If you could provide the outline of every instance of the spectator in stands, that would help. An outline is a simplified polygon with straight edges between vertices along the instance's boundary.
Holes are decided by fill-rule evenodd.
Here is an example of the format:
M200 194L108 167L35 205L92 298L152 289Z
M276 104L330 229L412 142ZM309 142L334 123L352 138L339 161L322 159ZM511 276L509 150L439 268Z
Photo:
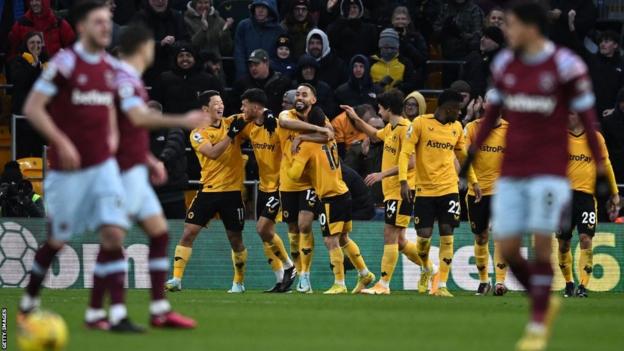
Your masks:
M152 154L162 161L167 172L167 182L163 185L154 188L164 212L166 218L171 219L184 219L186 214L185 198L184 192L188 187L187 160L185 148L186 146L186 134L182 129L177 128L165 129L155 130L150 133L150 149ZM147 105L158 113L162 112L162 107L157 101L150 101Z
M289 9L283 21L281 22L281 26L291 39L291 56L296 60L305 53L306 47L306 38L310 30L317 26L310 10L310 0L291 0Z
M364 12L364 8L361 0L342 0L340 7L340 17L329 26L327 30L327 34L336 51L337 55L345 62L349 60L356 54L361 54L369 56L375 53L377 40L377 31L374 25L364 22L362 18Z
M321 29L313 29L308 34L307 39L306 52L316 59L319 64L319 78L329 84L334 90L347 79L344 67L344 61L333 52L332 51L328 37Z
M616 98L616 102L613 109L607 112L606 116L601 122L602 126L602 130L609 154L609 157L613 167L617 182L618 183L624 183L624 87L618 91Z
M293 59L291 47L292 43L288 35L282 33L277 40L276 57L271 60L271 68L275 71L280 73L292 79L296 73L296 61Z
M365 161L365 157L362 151L362 144L369 138L363 133L356 129L351 119L347 117L346 113L344 111L331 121L334 131L335 139L338 146L339 155L345 164L357 171L362 176L367 175L367 169ZM372 104L356 105L354 109L358 115L365 121L367 121L377 116Z
M505 38L502 30L497 27L488 27L484 29L480 42L480 49L474 51L466 57L466 62L461 79L467 81L472 89L473 94L479 96L484 96L487 88L491 72L490 67L492 61L505 44Z
M264 90L268 98L267 108L273 111L280 111L284 93L289 90L292 84L289 78L274 71L270 68L268 53L263 49L258 49L253 51L247 60L248 70L246 76L236 82L234 85L232 94L229 100L229 111L233 113L240 111L240 97L244 91L253 88L258 88Z
M587 35L595 26L598 15L597 8L592 0L550 0L550 8L549 15L551 22L549 33L551 38L555 43L566 46L580 53L582 52L582 42Z
M352 198L352 220L369 220L373 218L375 214L375 210L372 196L369 188L367 187L362 178L357 172L345 164L341 164L342 174L343 180L348 188Z
M26 217L40 218L45 216L44 204L42 197L34 192L32 183L28 180L23 178L19 163L15 161L5 163L3 172L0 176L0 217Z
M399 55L400 43L398 34L394 29L388 28L381 32L379 39L379 54L371 57L373 63L371 67L371 76L373 83L383 90L388 91L393 88L397 88L407 93L412 91L421 86L422 82L417 75L411 62L407 59Z
M230 29L234 21L231 17L224 20L220 15L218 11L214 8L212 0L192 0L187 4L187 8L184 15L184 20L188 32L191 38L191 42L195 47L205 51L214 52L223 55L231 55L233 48L232 36Z
M356 55L351 59L350 66L350 75L348 81L339 86L335 92L335 97L338 105L344 105L355 106L365 104L376 105L376 96L381 90L376 87L373 83L370 74L370 64L367 58L362 55Z
M186 30L182 14L169 8L168 0L148 0L141 11L135 14L133 21L142 23L152 30L156 43L154 64L144 73L143 78L148 86L155 84L161 73L169 69L171 56L176 53L175 43L180 42L188 42L190 39Z
M286 110L290 110L294 108L295 101L296 97L296 91L295 89L291 89L284 93L282 101L282 111Z
M209 51L202 51L199 55L203 65L204 71L210 75L215 76L220 82L223 87L227 86L227 82L224 70L223 69L221 56L217 53Z
M46 66L48 59L47 53L43 50L44 40L41 32L29 32L26 36L18 51L18 55L9 62L7 73L8 83L13 84L12 95L12 113L20 115L22 114L23 105L30 90L41 72Z
M392 15L392 26L399 35L400 43L400 55L409 59L418 72L420 76L424 76L428 54L428 48L423 36L416 30L407 7L403 6L396 7Z
M596 98L596 109L599 116L602 117L606 110L613 108L616 98L618 90L624 86L624 61L621 56L619 47L620 37L618 34L612 31L606 31L599 38L599 52L592 56L590 63L590 70L593 81Z
M121 33L123 27L119 24L113 18L112 27L112 35L111 42L108 48L109 51L111 51L118 46ZM115 14L117 8L117 4L115 0L106 0L106 2L109 7L112 14Z
M23 17L19 18L14 24L9 35L9 40L11 47L11 58L18 54L18 48L23 41L29 32L42 32L44 40L44 48L47 53L52 56L56 54L59 50L72 44L75 39L75 34L69 23L65 20L57 17L51 9L49 0L29 0L28 4L30 8Z
M333 91L327 83L319 79L319 72L318 74L319 64L312 56L305 54L299 59L297 66L297 73L292 87L295 88L303 83L307 83L313 86L316 90L317 104L330 119L334 117L338 113Z
M202 66L197 62L196 55L192 46L188 43L178 43L176 46L177 51L174 57L174 62L171 70L166 72L162 73L158 82L153 88L153 98L161 103L165 112L172 113L184 113L197 108L201 107L197 99L198 94L206 90L215 90L223 93L224 89L218 78L202 71Z
M412 121L417 117L426 114L427 108L426 100L422 94L417 91L414 91L408 94L404 100L404 106L403 113L404 117Z
M497 27L504 32L506 25L505 12L501 7L495 6L489 11L485 17L484 24L484 28L491 27Z
M16 20L20 18L24 15L26 9L25 8L24 0L2 0L0 3L0 54L8 54L10 50L9 41L9 34ZM0 56L0 69L4 69L4 57Z
M250 11L250 17L241 21L236 28L234 54L236 70L236 79L243 79L247 73L247 60L252 52L257 49L262 49L274 56L276 51L276 45L278 37L284 32L279 23L279 15L276 5L275 0L254 0L249 7Z

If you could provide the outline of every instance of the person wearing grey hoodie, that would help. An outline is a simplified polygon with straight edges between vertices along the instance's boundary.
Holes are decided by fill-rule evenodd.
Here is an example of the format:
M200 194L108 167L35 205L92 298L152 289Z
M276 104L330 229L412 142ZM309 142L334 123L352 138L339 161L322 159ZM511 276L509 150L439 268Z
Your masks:
M236 78L241 79L245 77L247 73L247 59L254 50L259 49L263 49L269 54L271 58L275 58L277 38L285 32L279 24L279 15L275 0L254 0L249 7L250 11L250 17L241 21L237 26L234 41L235 45L234 50L234 55L236 70Z
M223 19L213 5L213 0L192 0L187 3L187 8L184 15L184 21L188 32L191 37L191 42L195 47L203 52L213 52L222 56L229 55L232 53L233 45L232 36L230 30L233 22L233 18Z
M318 79L324 81L329 84L332 89L336 89L341 84L347 80L347 75L345 69L345 65L342 59L332 52L327 34L319 29L313 29L308 33L306 41L306 53L313 57L319 63L318 74Z

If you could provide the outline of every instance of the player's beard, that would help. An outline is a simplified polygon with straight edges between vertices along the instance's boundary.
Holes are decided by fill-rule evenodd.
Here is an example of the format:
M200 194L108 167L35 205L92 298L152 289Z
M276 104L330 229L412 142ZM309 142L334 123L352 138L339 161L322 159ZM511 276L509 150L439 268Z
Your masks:
M295 104L295 110L300 113L302 113L308 110L309 106L308 104L303 101L296 101Z

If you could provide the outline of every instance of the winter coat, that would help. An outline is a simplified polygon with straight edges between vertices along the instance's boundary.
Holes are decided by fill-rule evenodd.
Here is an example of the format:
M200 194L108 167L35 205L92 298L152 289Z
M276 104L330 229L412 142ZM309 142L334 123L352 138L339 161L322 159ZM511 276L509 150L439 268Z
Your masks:
M308 34L306 41L306 52L309 54L307 50L308 44L313 34L316 34L320 36L323 44L323 48L321 57L317 59L319 66L319 72L318 79L324 81L329 84L332 89L336 89L341 84L347 80L347 76L344 61L339 57L333 53L330 46L330 42L326 34L322 31L318 29L313 29Z
M368 56L374 54L377 49L378 43L378 38L377 31L374 25L369 23L364 22L363 18L347 19L345 9L341 9L342 16L328 27L327 32L330 42L334 48L337 55L345 62L350 60L355 54L362 54ZM347 1L342 1L341 7L349 6ZM360 2L360 7L363 8L361 1Z
M605 57L599 53L591 57L590 62L590 71L593 82L595 97L596 95L596 109L600 118L604 110L613 108L618 91L624 86L624 61L620 54L617 52L612 58Z
M265 49L271 58L275 57L277 41L278 37L285 32L279 24L279 15L276 5L275 0L254 0L250 6L250 17L241 21L237 26L235 35L234 60L235 58L236 76L239 79L244 78L247 73L247 59L252 52L257 49ZM263 5L269 8L269 19L264 23L258 23L254 17L254 8L258 5Z
M492 61L500 50L496 50L490 53L482 53L479 51L474 51L467 56L462 76L460 78L468 82L471 88L473 96L480 96L484 97L488 87L488 84L491 74L490 66Z
M604 137L609 154L609 158L613 167L617 183L624 183L624 114L617 105L614 112L610 115L604 118L601 123Z
M9 34L9 39L11 50L10 57L14 57L17 53L19 47L29 32L42 32L44 38L45 50L49 55L53 56L61 49L70 45L74 42L76 37L74 32L69 23L65 20L57 17L51 9L49 0L42 0L42 13L38 16L33 13L32 10L28 10L25 14L15 22Z
M560 17L552 22L549 29L549 33L551 38L555 43L569 47L573 49L582 46L582 42L585 37L595 26L598 15L598 10L592 0L550 0L550 9L558 9L562 11ZM568 21L568 14L573 8L576 13L575 22L575 32L570 32Z
M179 200L183 195L182 191L186 189L188 184L187 165L186 150L185 152L186 142L186 134L182 129L176 128L171 129L162 129L151 132L150 137L150 150L156 157L164 163L168 177L167 183L161 186L155 188L157 194L161 202L171 202Z
M397 54L393 59L387 62L375 55L371 57L373 63L371 67L371 76L373 83L377 85L385 91L388 91L393 88L397 88L407 93L417 89L420 85L420 81L415 72L413 66L410 61ZM391 77L389 81L387 77Z
M45 63L39 62L35 67L32 64L34 60L32 55L29 53L23 53L23 54L14 58L9 62L7 74L8 82L13 84L12 93L12 113L21 115L24 103L31 89L42 71L45 67Z
M351 61L349 66L350 70L349 80L338 87L335 92L336 101L338 105L344 105L355 106L365 104L376 105L376 94L381 91L375 87L370 76L370 66L369 61L364 55L356 55ZM364 76L360 79L355 78L353 75L353 66L357 58L365 62L365 71Z
M409 32L405 33L397 31L399 33L400 45L399 54L404 57L410 60L417 71L424 74L428 57L428 49L424 37L418 32Z
M172 113L184 113L201 107L197 99L198 94L206 90L217 90L223 94L224 89L219 79L200 70L199 64L196 64L193 68L185 70L180 69L177 64L173 70L162 73L158 82L154 87L153 98L161 103L165 112Z
M233 45L232 36L229 29L224 31L225 20L220 15L218 11L212 6L206 17L208 25L205 29L201 20L202 16L191 6L191 2L189 2L184 16L184 20L188 32L191 38L191 43L200 51L213 52L225 56L232 54Z
M308 18L302 23L298 23L294 18L293 13L295 4L292 0L285 19L281 22L281 26L288 35L291 42L291 57L296 60L306 52L306 38L309 31L316 27L316 24L310 12L308 12Z
M285 59L281 59L277 58L271 60L270 65L271 69L282 74L283 75L291 79L293 79L296 73L297 67L296 62L290 58Z
M474 50L478 50L484 18L482 10L471 0L467 0L462 4L458 4L453 1L449 1L443 4L442 10L434 24L434 31L441 36L440 40L442 44L442 54L445 59L464 59L467 54Z
M306 83L311 84L316 90L317 106L321 107L327 116L331 118L335 117L338 113L337 105L336 105L333 91L327 83L319 79L319 64L314 58L306 54L301 57L298 62L296 74L296 79L291 88L296 89L299 84ZM316 69L316 73L314 79L310 81L304 79L302 73L302 68L311 66Z
M268 103L266 107L276 113L282 110L281 106L284 93L291 89L292 81L287 77L277 72L270 70L269 76L263 80L257 80L252 78L248 73L246 77L237 81L234 85L232 93L230 97L229 108L229 113L239 113L241 104L240 97L247 89L258 88L264 90L268 98Z

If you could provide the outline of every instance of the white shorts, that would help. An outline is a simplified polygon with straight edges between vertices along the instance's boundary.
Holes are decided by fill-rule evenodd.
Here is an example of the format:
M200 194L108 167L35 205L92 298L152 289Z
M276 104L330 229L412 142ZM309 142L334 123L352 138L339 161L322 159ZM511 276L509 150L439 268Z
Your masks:
M492 201L492 231L495 237L501 239L522 235L527 233L549 235L559 230L564 218L568 214L571 200L571 190L567 178L556 176L536 176L529 178L521 178L501 177L496 184L496 191Z
M127 229L129 224L124 206L124 191L117 162L111 158L97 165L84 169L70 172L53 170L48 173L44 181L44 199L48 217L50 221L52 238L62 241L68 241L76 234L81 234L88 230L96 230L104 225L112 225Z
M150 217L161 214L163 212L159 201L150 183L149 179L148 168L144 165L137 165L121 173L123 186L125 190L126 210L131 220L141 221Z

